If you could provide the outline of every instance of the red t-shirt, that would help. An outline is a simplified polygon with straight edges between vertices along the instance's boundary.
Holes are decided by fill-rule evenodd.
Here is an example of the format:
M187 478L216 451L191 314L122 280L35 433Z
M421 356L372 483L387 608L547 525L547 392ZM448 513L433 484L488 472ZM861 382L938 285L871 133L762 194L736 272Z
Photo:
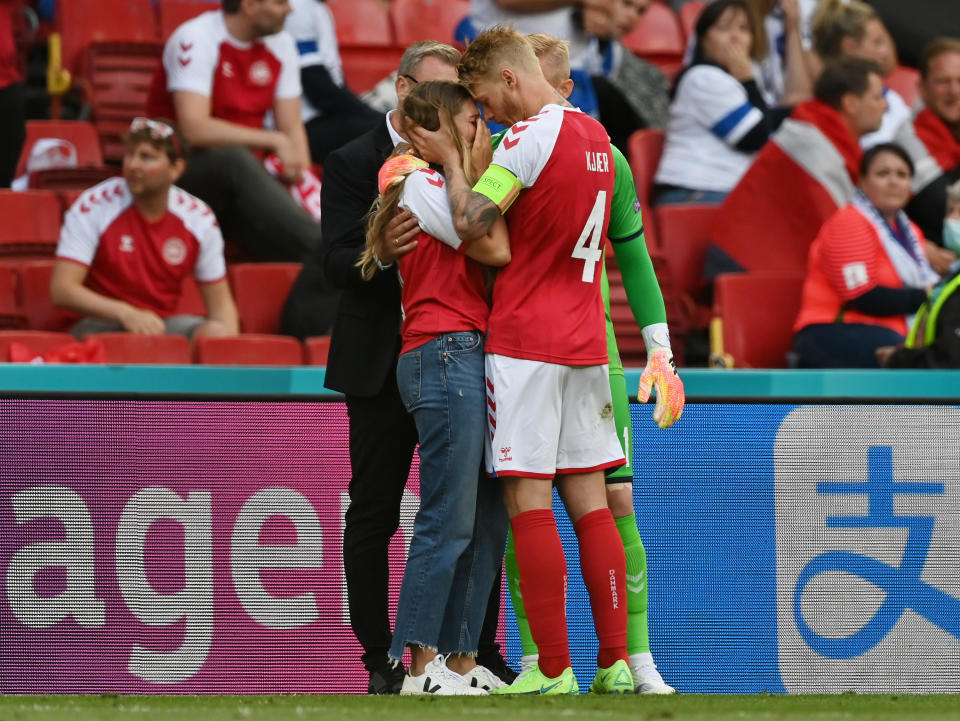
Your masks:
M154 78L147 104L148 116L176 119L171 94L177 91L191 91L211 99L211 116L253 128L262 128L266 114L277 100L301 96L298 52L292 36L283 31L249 43L238 42L228 32L222 11L209 11L194 18L177 28L166 43L161 66Z
M494 288L487 352L524 359L567 365L598 365L608 363L605 318L600 286L602 254L609 221L614 182L614 166L607 132L598 122L576 109L547 105L538 115L511 126L493 155L493 163L510 171L524 188L506 215L510 236L512 262L499 272Z
M84 284L96 292L154 312L163 317L174 315L183 279L192 274L199 283L211 283L224 279L226 270L223 252L223 240L214 214L206 204L183 190L172 186L168 198L168 211L158 222L147 221L135 206L125 180L119 177L107 180L85 192L66 213L56 253L57 258L76 262L90 268Z
M480 265L463 255L465 247L454 229L443 177L433 170L423 169L408 175L401 194L400 207L408 209L417 217L421 230L416 248L398 261L401 283L403 320L401 353L405 353L446 332L471 330L486 331L489 312L483 275Z

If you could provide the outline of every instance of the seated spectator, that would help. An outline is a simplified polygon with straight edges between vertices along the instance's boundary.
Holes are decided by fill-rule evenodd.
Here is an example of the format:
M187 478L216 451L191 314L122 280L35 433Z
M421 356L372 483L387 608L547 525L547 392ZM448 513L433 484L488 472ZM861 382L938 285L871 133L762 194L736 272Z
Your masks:
M900 344L904 341L911 318L927 298L927 291L939 278L926 259L922 232L909 221L903 210L910 196L913 164L906 152L896 144L880 144L867 151L861 161L859 187L850 204L837 211L825 224L811 246L800 311L795 326L794 349L803 368L866 368L878 366L876 350L881 347Z
M914 184L915 196L907 207L907 213L932 243L928 248L934 267L942 272L957 257L942 248L933 248L933 244L942 245L943 210L945 203L946 186L960 179L960 39L945 38L934 41L927 47L921 67L921 95L926 107L914 119L913 123L902 125L897 138L910 155L917 169Z
M889 34L874 10L867 4L858 0L824 0L820 5L813 20L813 36L814 50L822 61L831 62L843 56L857 57L874 61L886 77L897 67L896 52ZM860 144L865 149L880 143L891 142L902 124L911 118L910 108L895 90L885 86L884 94L889 106L879 130L861 137Z
M328 153L370 129L381 120L381 115L363 103L345 86L333 16L326 4L317 0L290 0L292 11L285 21L285 29L294 37L300 56L300 73L303 90L302 105L302 117L307 134L312 162L322 164Z
M916 315L904 346L894 346L878 349L877 354L881 365L892 368L960 368L960 292L960 262L955 262L946 276L933 289L928 300ZM960 180L947 188L947 210L944 222L944 245L954 252L960 252Z
M608 37L591 39L586 65L596 97L599 117L611 137L611 142L626 153L629 135L640 128L665 128L669 118L669 83L661 71L654 65L639 58L620 42L620 38L630 33L639 23L651 0L613 0L610 32Z
M18 67L19 62L14 41L14 25L13 14L19 5L9 0L0 0L0 188L8 188L13 180L21 151L26 138L24 104L24 87Z
M854 58L844 58L825 67L815 86L815 99L799 104L760 153L749 170L719 209L711 230L711 237L719 250L734 262L706 270L709 276L720 270L798 270L804 266L809 246L826 220L854 196L862 152L858 138L879 128L886 105L879 68L872 62Z
M66 214L58 246L51 284L53 304L84 316L70 331L79 339L90 333L124 331L143 334L177 334L189 337L235 335L238 331L238 315L227 283L222 238L215 216L206 204L174 185L185 169L184 142L178 130L161 121L136 117L127 135L122 177L112 178L83 193ZM199 284L207 312L206 317L176 314L183 280L191 273Z
M655 177L655 204L701 202L720 202L734 187L750 166L756 152L766 143L771 131L771 115L754 79L754 66L750 56L756 34L748 7L743 0L718 0L704 9L696 25L696 45L692 62L677 78L663 153Z
M306 133L301 119L299 61L293 38L283 30L284 17L290 12L286 0L222 0L222 10L203 13L177 28L166 43L161 66L151 88L147 111L154 117L174 117L192 146L196 148L179 185L208 203L222 223L225 236L258 261L298 261L319 244L321 230L315 220L293 200L289 191L263 168L260 155L275 154L282 181L298 186L310 162ZM264 130L265 117L272 109L276 130Z

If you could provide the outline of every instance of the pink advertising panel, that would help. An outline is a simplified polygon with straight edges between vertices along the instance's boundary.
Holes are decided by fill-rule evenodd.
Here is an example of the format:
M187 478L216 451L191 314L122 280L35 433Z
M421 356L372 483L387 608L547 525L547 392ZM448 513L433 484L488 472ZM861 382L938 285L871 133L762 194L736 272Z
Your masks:
M331 402L201 402L114 400L0 400L0 645L0 692L178 693L363 692L367 682L349 624L342 561L342 534L350 470L345 406ZM395 603L418 499L416 463L403 502L401 526L391 545L391 593Z

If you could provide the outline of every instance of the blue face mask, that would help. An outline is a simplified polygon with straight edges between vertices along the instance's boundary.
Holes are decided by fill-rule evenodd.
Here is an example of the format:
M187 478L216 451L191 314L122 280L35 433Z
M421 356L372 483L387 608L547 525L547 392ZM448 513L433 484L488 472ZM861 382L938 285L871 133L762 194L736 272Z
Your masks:
M960 219L951 218L944 221L943 232L943 242L945 247L957 254L960 255Z

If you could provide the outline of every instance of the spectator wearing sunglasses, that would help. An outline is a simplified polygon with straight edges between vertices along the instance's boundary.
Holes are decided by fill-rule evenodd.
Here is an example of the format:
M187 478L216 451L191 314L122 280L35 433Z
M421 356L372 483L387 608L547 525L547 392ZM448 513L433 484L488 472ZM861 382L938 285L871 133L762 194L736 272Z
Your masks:
M185 143L179 131L165 122L136 117L127 135L122 177L111 178L84 192L66 214L57 250L50 292L54 305L84 316L70 331L78 340L91 333L124 331L141 334L177 334L189 337L235 335L238 331L238 314L226 280L223 241L215 215L204 202L174 185L185 169ZM206 309L206 316L178 314L182 283L189 274L197 281Z

